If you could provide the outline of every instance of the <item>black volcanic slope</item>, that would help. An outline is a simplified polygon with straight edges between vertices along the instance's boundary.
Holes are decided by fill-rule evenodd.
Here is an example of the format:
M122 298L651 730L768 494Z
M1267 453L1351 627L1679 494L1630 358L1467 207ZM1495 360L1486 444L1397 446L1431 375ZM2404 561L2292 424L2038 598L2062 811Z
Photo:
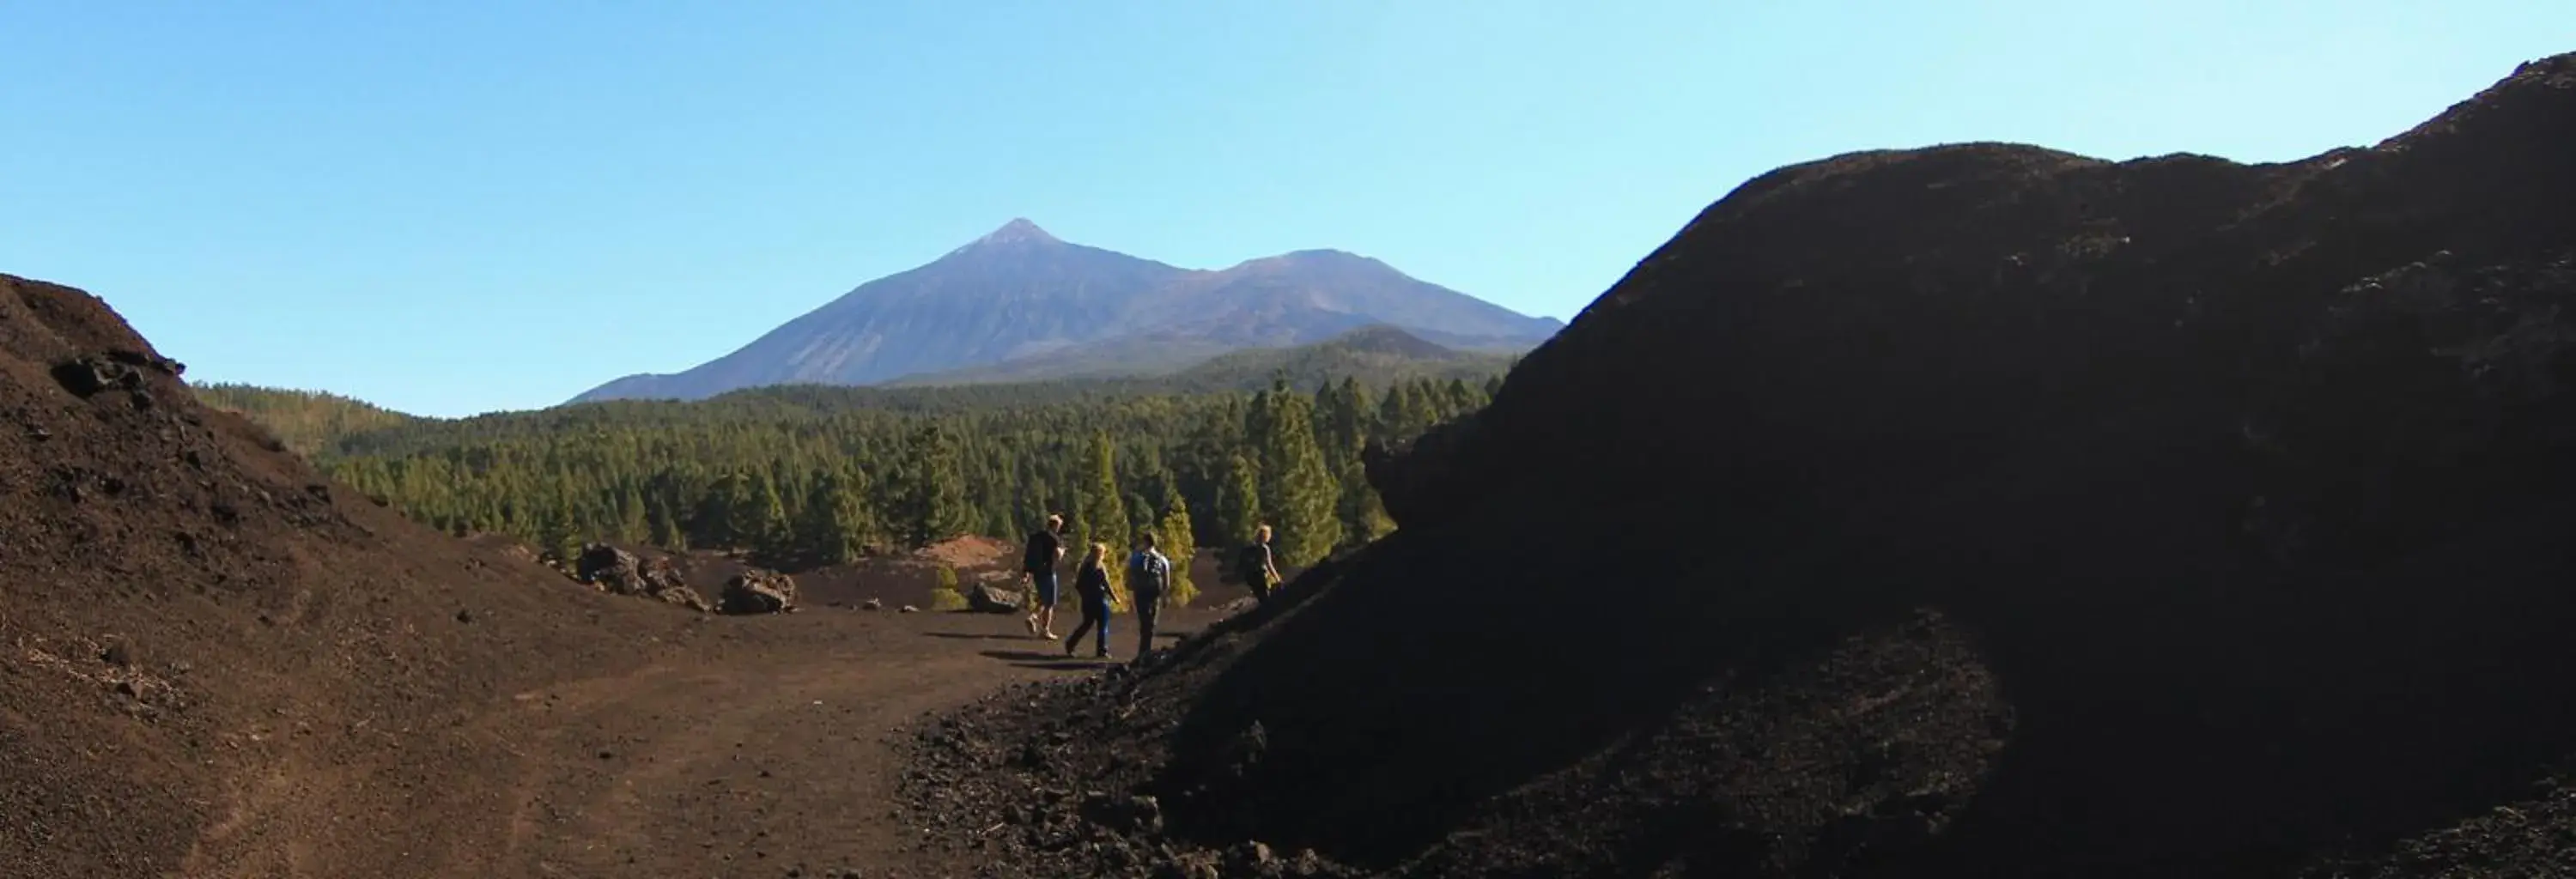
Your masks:
M914 792L950 845L997 845L997 870L1042 875L1186 861L1254 839L1373 873L1512 876L2329 876L2567 875L2576 851L2576 662L2576 119L2576 55L2529 63L2489 90L2389 142L2266 167L2184 155L2111 163L2031 147L1988 144L1848 155L1761 175L1711 207L1516 369L1490 409L1371 466L1400 529L1141 675L998 700L926 730ZM975 837L1045 790L1102 791L1086 823L1042 823ZM1135 829L1127 794L1157 796L1164 829Z

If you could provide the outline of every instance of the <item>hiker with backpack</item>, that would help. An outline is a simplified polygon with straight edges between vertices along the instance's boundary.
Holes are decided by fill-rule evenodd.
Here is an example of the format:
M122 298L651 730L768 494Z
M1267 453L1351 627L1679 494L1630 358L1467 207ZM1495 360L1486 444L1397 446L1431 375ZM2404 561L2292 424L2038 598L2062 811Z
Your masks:
M1031 611L1025 621L1030 633L1053 641L1058 637L1053 630L1055 607L1060 599L1057 566L1066 551L1060 536L1064 526L1064 518L1058 514L1049 516L1043 526L1028 537L1023 562L1023 580L1031 586Z
M1127 563L1128 586L1138 619L1139 645L1134 660L1141 662L1152 649L1155 625L1172 577L1172 561L1157 550L1157 540L1150 531L1139 535L1136 546Z
M1075 586L1083 616L1081 621L1064 641L1066 655L1073 656L1086 633L1096 633L1096 657L1102 659L1113 658L1108 648L1111 586L1106 566L1107 544L1093 543L1078 568Z
M1283 581L1275 565L1274 555L1271 548L1272 528L1265 523L1257 527L1254 540L1240 549L1235 560L1235 580L1250 587L1257 602L1266 603L1275 587Z

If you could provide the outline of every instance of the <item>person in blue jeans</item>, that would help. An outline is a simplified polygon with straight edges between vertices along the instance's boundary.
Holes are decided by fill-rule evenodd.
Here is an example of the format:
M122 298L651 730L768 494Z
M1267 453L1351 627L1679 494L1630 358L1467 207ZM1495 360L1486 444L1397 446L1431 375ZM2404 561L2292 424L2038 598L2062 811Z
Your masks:
M1113 658L1108 648L1111 586L1105 563L1108 547L1106 543L1095 543L1090 546L1077 571L1075 586L1083 616L1081 621L1064 642L1066 655L1074 655L1085 633L1096 633L1096 656L1101 659Z
M1060 599L1057 565L1066 552L1060 535L1065 524L1061 514L1049 516L1043 526L1029 536L1024 554L1023 567L1024 580L1030 583L1030 613L1025 621L1031 635L1053 640L1059 637L1053 632L1054 610Z

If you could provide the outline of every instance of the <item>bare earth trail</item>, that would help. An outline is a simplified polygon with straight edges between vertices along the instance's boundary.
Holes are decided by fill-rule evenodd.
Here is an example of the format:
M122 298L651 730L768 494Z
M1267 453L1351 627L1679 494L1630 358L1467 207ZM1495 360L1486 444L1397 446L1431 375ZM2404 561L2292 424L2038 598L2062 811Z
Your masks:
M1027 635L1017 616L862 613L827 608L781 617L706 620L693 648L628 673L524 692L474 722L484 732L509 738L521 764L514 775L451 777L453 800L506 803L506 813L482 818L485 832L457 828L479 845L462 846L431 874L488 877L698 876L837 876L854 867L873 877L898 872L946 876L948 869L912 850L920 830L903 826L892 809L906 730L926 714L963 704L1009 683L1096 672L1103 665L1086 659L1064 660L1059 649ZM1205 612L1181 612L1167 630L1175 638L1213 618ZM1132 618L1123 618L1112 648L1123 657L1133 649ZM464 816L420 816L436 823Z

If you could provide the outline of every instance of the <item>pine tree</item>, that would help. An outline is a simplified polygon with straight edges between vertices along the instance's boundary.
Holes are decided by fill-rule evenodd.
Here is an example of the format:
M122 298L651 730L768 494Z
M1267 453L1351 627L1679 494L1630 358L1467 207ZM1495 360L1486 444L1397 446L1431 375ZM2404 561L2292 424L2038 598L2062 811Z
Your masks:
M1461 379L1453 378L1448 381L1443 389L1445 404L1443 420L1453 419L1482 407L1483 400L1479 389L1470 386Z
M580 543L570 506L558 498L541 507L535 516L533 541L541 552L549 553L559 560L568 562L578 557Z
M1346 464L1358 458L1370 435L1373 416L1366 390L1354 379L1347 379L1336 385L1328 384L1316 397L1316 429L1327 472L1339 473Z
M893 496L892 518L902 540L911 547L922 548L960 533L967 525L963 479L960 472L959 454L951 437L936 423L918 427L906 441L900 486Z
M797 553L818 565L837 565L853 563L861 558L867 540L873 530L856 478L827 472L818 475L797 529Z
M1106 543L1114 551L1127 545L1130 522L1117 469L1115 448L1105 432L1096 435L1090 450L1089 482L1084 487L1084 504L1080 513L1080 524L1085 542Z
M1230 458L1220 493L1216 521L1218 545L1231 546L1249 541L1263 514L1260 486L1260 469L1247 455L1238 453Z
M774 491L768 488L766 479L746 474L734 474L727 483L727 490L724 502L727 511L726 518L731 530L731 539L724 544L724 549L751 550L767 538L771 522L766 498L774 497Z
M1381 438L1399 441L1411 438L1413 434L1412 422L1415 411L1411 388L1408 383L1396 382L1388 388L1387 396L1381 401L1377 415L1377 424Z
M1308 398L1280 386L1265 395L1267 404L1261 431L1255 434L1263 457L1260 492L1264 514L1276 528L1275 549L1283 565L1304 567L1324 559L1342 540L1342 523L1337 511L1341 492L1338 480L1326 469L1313 431Z
M650 520L650 541L653 545L675 552L687 552L688 546L685 533L666 498L657 494L652 502Z
M775 480L764 478L762 482L763 533L756 547L760 555L776 562L794 555L794 534L793 523Z
M739 475L729 473L707 486L701 495L691 529L692 540L699 545L711 548L723 548L737 545L741 531L735 524L736 496L744 491Z
M1114 586L1123 582L1123 550L1130 545L1128 531L1130 523L1117 477L1115 450L1107 434L1103 431L1094 437L1091 454L1091 480L1084 493L1084 504L1079 509L1076 523L1077 543L1087 550L1089 544L1105 544L1108 548L1110 578Z
M645 504L631 483L622 486L618 494L617 504L620 514L620 525L617 535L618 541L629 544L647 541L651 535L651 529Z
M1194 530L1187 505L1176 489L1166 495L1164 514L1156 530L1158 547L1172 562L1172 574L1166 593L1172 606L1185 607L1197 596L1197 588L1189 576L1190 565L1196 553Z

